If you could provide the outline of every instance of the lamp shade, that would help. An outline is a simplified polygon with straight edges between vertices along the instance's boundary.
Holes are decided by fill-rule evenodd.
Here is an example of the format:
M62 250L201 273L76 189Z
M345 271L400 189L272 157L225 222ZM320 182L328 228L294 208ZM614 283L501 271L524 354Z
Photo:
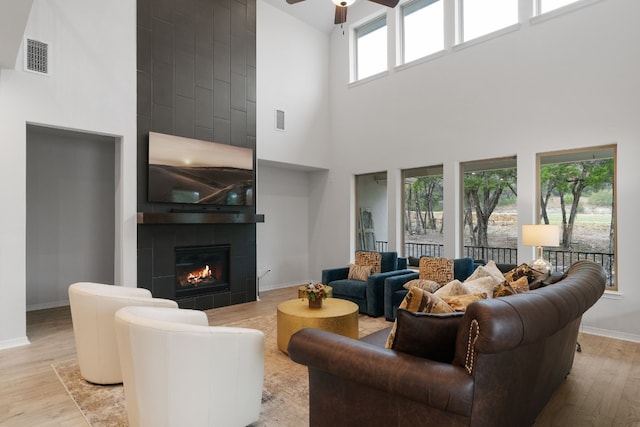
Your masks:
M522 244L532 246L547 246L551 247L555 246L559 246L560 230L559 225L536 224L534 225L523 225L522 230Z

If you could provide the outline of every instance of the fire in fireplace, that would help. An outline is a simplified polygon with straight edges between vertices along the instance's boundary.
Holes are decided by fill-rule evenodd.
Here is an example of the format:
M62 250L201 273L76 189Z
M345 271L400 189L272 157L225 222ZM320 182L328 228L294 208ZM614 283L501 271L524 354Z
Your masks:
M226 245L211 245L207 246L175 247L175 256L176 298L178 298L200 294L221 292L229 290L229 258L230 246Z

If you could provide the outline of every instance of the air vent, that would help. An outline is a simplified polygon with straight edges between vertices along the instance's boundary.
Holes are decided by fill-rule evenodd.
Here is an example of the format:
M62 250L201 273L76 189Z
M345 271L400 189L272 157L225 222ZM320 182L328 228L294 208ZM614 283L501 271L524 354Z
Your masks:
M285 131L285 113L284 111L280 109L276 109L275 112L275 126L276 130L283 131Z
M26 54L25 62L26 70L47 75L48 73L48 44L36 40L28 39L26 41Z

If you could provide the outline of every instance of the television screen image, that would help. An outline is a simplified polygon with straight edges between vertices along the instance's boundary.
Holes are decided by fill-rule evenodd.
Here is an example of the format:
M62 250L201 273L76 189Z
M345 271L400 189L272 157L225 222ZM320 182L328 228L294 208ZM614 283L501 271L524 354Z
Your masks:
M148 172L148 202L162 202L188 204L234 205L253 205L253 152L251 148L241 147L150 132L149 137Z

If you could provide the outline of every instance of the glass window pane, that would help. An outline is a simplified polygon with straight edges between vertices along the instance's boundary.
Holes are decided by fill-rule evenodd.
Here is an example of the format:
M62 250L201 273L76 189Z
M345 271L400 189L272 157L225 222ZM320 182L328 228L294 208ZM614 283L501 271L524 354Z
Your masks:
M405 249L404 256L409 257L431 256L438 257L443 256L443 209L444 205L443 196L443 166L432 166L420 168L403 170L404 200L404 245Z
M387 203L387 175L385 170L381 172L360 175L356 175L356 222L357 226L356 235L356 250L379 251L383 252L388 250L387 233L388 226Z
M556 9L569 4L576 2L578 0L540 0L540 13L545 13L552 10Z
M381 72L387 70L387 33L386 20L383 16L383 18L370 23L356 29L356 49L357 73L356 80L363 79Z
M518 0L462 0L462 41L467 41L509 26L518 22Z
M420 0L403 7L403 62L406 63L444 49L443 8L442 1L424 0Z
M463 220L464 256L470 256L477 260L487 261L492 260L497 263L510 264L517 263L517 245L518 231L517 208L517 171L515 158L503 158L470 163L462 165L463 179Z
M607 289L617 289L615 271L615 147L603 147L595 150L580 150L540 155L540 224L556 224L560 226L561 234L559 247L544 248L544 257L559 271L564 271L574 262L581 259L589 259L602 265L608 277Z

